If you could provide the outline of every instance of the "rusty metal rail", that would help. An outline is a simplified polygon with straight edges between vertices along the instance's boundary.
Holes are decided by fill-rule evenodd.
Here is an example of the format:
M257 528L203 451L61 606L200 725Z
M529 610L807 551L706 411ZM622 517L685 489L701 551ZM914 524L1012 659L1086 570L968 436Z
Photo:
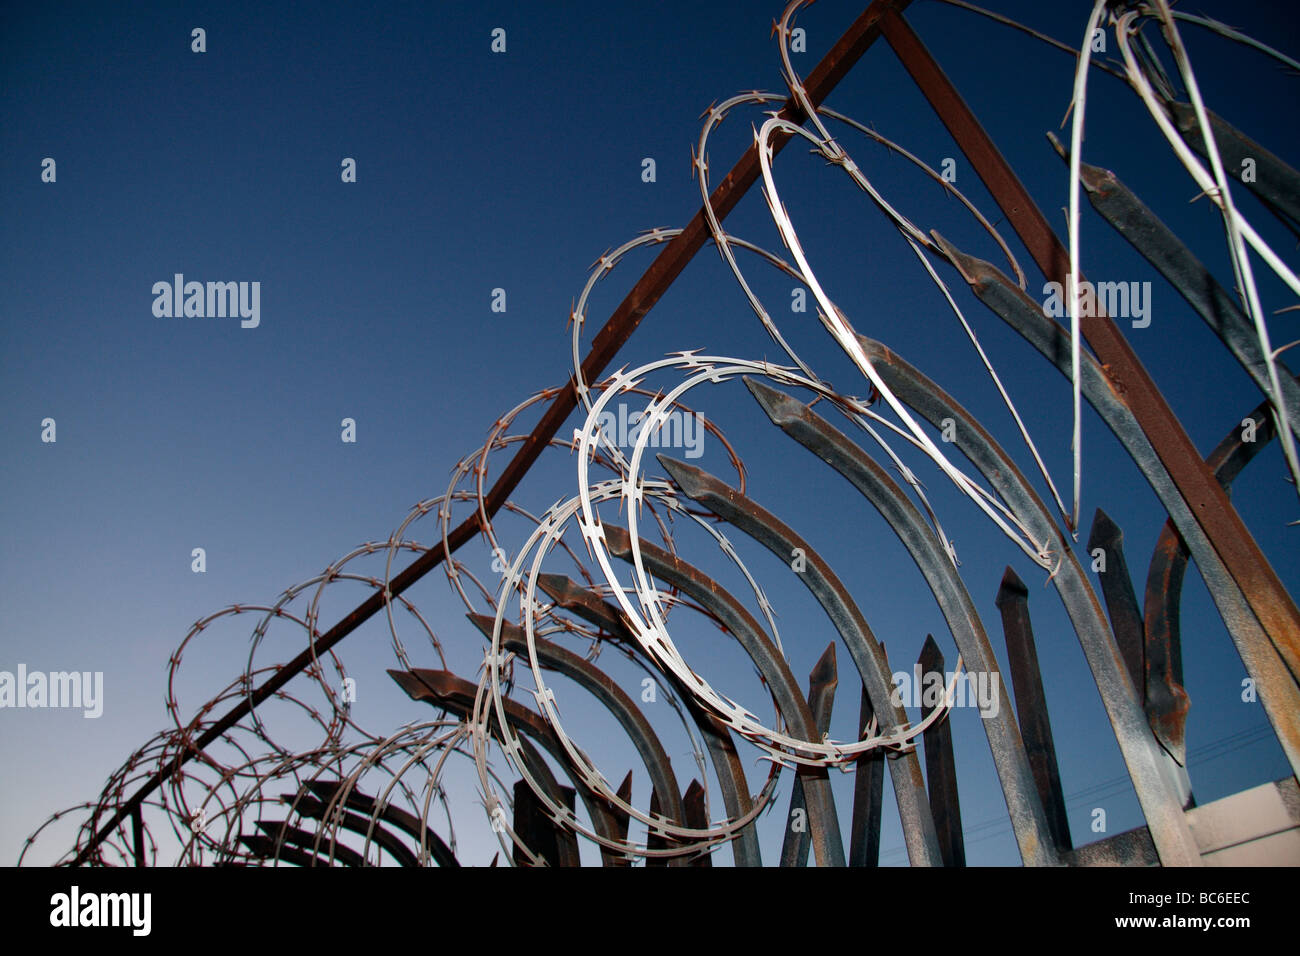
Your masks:
M589 380L599 376L628 338L698 251L705 246L710 234L704 212L696 212L685 229L665 247L611 315L594 340L581 369ZM384 597L377 593L353 610L257 689L218 720L195 741L193 750L177 757L178 767L206 748L315 661L318 656L336 645L384 607ZM880 0L871 4L837 42L809 76L807 88L814 104L821 103L879 36L879 20L886 9L905 8L911 0ZM578 404L571 382L562 389L486 495L485 507L489 517L498 511ZM714 191L709 204L718 220L724 219L758 178L758 149L751 145ZM414 561L392 581L388 588L393 595L401 594L481 530L477 513L453 530L445 548L434 548ZM101 843L162 783L169 771L161 769L120 806L78 853L71 865L84 865ZM804 113L792 97L781 111L783 117L798 122ZM775 147L779 149L789 137L781 138Z
M184 723L170 688L173 728L144 746L109 780L67 863L103 862L106 849L141 867L153 842L143 811L158 809L193 830L182 859L230 865L369 866L385 857L401 866L461 865L441 774L452 757L472 759L486 810L508 859L518 865L579 866L585 837L606 866L712 866L712 853L729 843L737 866L761 865L756 822L774 798L782 769L793 770L779 865L878 866L884 771L887 766L911 864L965 866L966 848L949 711L964 680L992 695L979 714L1022 863L1037 866L1123 863L1199 866L1204 852L1193 829L1178 607L1186 565L1195 561L1294 770L1300 762L1300 611L1229 500L1227 486L1274 435L1267 402L1252 412L1252 438L1232 434L1204 461L1114 321L1101 313L1080 326L1094 354L1072 354L1071 335L1024 291L1025 274L989 220L915 156L906 157L958 196L1007 256L1019 283L895 211L823 123L835 120L895 150L900 146L820 104L878 37L884 37L982 180L1046 278L1068 287L1069 254L1012 169L902 14L909 0L872 1L805 81L796 74L787 49L793 15L811 0L792 0L775 26L789 97L682 230L655 230L601 257L573 314L573 378L502 415L482 448L458 462L446 494L420 503L387 543L364 545L270 607L236 606L197 623L183 644L224 613L260 612L246 672ZM947 260L975 296L1069 378L1119 440L1168 513L1139 604L1118 527L1099 507L1087 548L1105 559L1099 596L1046 504L996 439L950 395L886 346L860 335L816 280L772 179L773 156L798 135L861 188L898 230L960 318L960 310L926 256ZM741 378L770 422L841 476L877 510L915 564L960 654L912 724L883 648L848 588L811 541L745 491L745 467L724 437L737 487L688 462L649 451L688 390ZM1049 576L1078 637L1146 821L1144 828L1086 847L1074 847L1024 584L1009 566L997 595L1016 706L944 528L917 478L881 434L897 435L924 454ZM597 382L615 355L700 249L714 241L763 324L798 367L684 351ZM1275 386L1275 355L1203 264L1109 171L1085 165L1080 177L1096 210L1173 283L1270 399L1296 423L1300 389L1290 377ZM830 739L838 676L834 640L813 667L806 697L791 670L767 596L723 530L725 526L789 564L848 651L862 698L854 740ZM332 648L384 610L401 667L387 672L411 698L434 706L436 718L345 746L352 708L331 689L326 667L344 671ZM869 382L867 399L834 390L792 351L744 277L732 249L743 249L814 291L822 323ZM738 642L777 712L770 726L712 687L687 661L667 630L668 614L698 614ZM615 789L564 725L544 672L561 675L612 718L648 774L648 811L634 805L632 770ZM430 627L403 593L440 564L487 644L477 683L451 672ZM587 293L628 251L665 242L578 361ZM535 517L509 498L549 447L575 450L580 491ZM666 695L690 744L699 774L679 773L656 724L598 658L613 652L644 673L642 702ZM794 264L723 231L720 223L758 181ZM704 530L749 584L761 614L677 550L676 523ZM297 752L272 743L257 708L274 700L296 704L325 734L319 748ZM256 650L273 619L303 627L308 646L284 666L255 668ZM370 596L322 634L316 628L320 591L340 579L369 584ZM408 660L392 616L395 600L424 625L443 668L418 668ZM1300 209L1300 176L1270 153L1264 200L1282 216ZM630 456L608 433L613 399L637 394L649 399ZM502 580L494 593L453 556L479 534L489 542ZM776 101L755 91L710 108L694 169L707 191L706 136L732 108ZM492 523L503 508L536 526L514 557L505 556ZM856 773L847 855L829 774L835 767ZM757 748L773 766L759 794L751 793L737 741ZM285 688L304 673L324 690L333 712L325 716ZM442 524L438 544L423 548L406 537L408 525L435 512ZM833 409L879 444L886 462L813 409ZM914 674L944 675L945 653L927 634ZM384 580L342 570L354 556L388 553ZM1212 130L1232 157L1255 144L1215 116ZM1181 133L1196 149L1200 127L1194 112L1169 100ZM529 434L509 435L515 416L539 401L548 404ZM948 431L943 440L975 469L967 476L930 439L923 425ZM236 736L247 719L272 752L258 755ZM681 375L681 385L653 393L639 383L664 371ZM578 566L582 582L543 568L553 552ZM513 454L488 488L488 456L514 445ZM449 812L446 840L428 822L436 804ZM556 436L577 410L588 412L571 441ZM451 506L472 501L474 513L451 528ZM576 525L590 564L562 539ZM285 605L316 588L305 617ZM395 575L392 560L403 549L419 555ZM371 771L389 779L381 791L359 785ZM1017 413L1015 418L1049 485L1052 481ZM270 820L259 811L272 803L290 816ZM194 807L184 794L191 782L204 792ZM588 477L597 466L617 476L600 482ZM489 749L505 758L505 776L489 760ZM782 388L811 390L811 405ZM710 805L713 779L725 814ZM654 460L668 479L641 472ZM474 608L476 590L495 613ZM217 759L217 743L237 756Z
M1282 583L1137 356L1112 319L1102 313L1082 325L1083 334L1129 408L1194 516L1264 629L1286 660L1294 678L1300 679L1300 611ZM1067 283L1069 257L1067 251L1000 152L911 27L891 8L883 11L879 25L889 43L971 163L1044 274L1053 281Z

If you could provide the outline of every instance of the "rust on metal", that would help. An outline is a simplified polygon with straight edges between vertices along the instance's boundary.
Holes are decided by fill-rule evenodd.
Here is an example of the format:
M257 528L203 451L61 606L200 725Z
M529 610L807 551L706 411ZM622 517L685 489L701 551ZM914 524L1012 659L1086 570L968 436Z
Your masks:
M1145 589L1144 614L1146 641L1147 715L1158 740L1180 766L1186 766L1185 725L1191 701L1183 685L1180 606L1184 577L1191 555L1173 523L1167 520L1161 531L1150 562ZM1205 460L1225 490L1276 435L1276 423L1270 412L1270 402L1264 401L1233 427ZM1289 734L1287 720L1294 720L1294 713L1285 718L1274 715L1279 702L1274 700L1270 685L1261 682L1261 697L1284 749L1293 754L1294 729ZM1245 421L1254 423L1250 441L1243 439ZM1248 662L1248 670L1254 674L1259 670Z
M1010 701L1001 679L996 659L970 594L934 530L889 475L864 450L809 407L781 391L747 379L746 384L774 423L846 479L878 510L904 544L933 595L953 635L967 672L984 681L996 700L996 708L981 720L1011 814L1013 829L1025 866L1052 865L1058 862L1017 725L1010 717Z
M829 732L835 692L838 682L836 664L835 645L832 641L811 671L808 700L819 734L824 738ZM781 858L781 866L806 866L809 848L808 826L796 826L796 823L806 819L807 814L802 775L797 773L793 786Z
M877 749L859 757L854 770L854 798L851 821L849 867L874 867L879 865L880 835L883 795L884 755ZM859 727L859 737L865 736L873 716L870 698L864 685L861 692Z
M748 790L745 771L731 734L724 722L701 706L694 696L672 672L662 674L681 699L701 735L717 775L725 809L730 816L739 817L751 811L754 802ZM613 639L649 664L653 662L633 637L618 609L566 576L555 574L540 574L537 583L554 602L604 630ZM736 866L761 866L761 854L754 825L748 825L732 843Z
M686 496L701 503L784 559L797 551L806 556L806 567L798 576L821 605L846 644L887 731L892 733L908 724L902 707L892 699L893 687L880 646L855 600L815 547L771 512L714 476L688 464L660 455L658 460ZM941 858L919 761L913 748L890 762L891 778L910 860L915 865L941 865ZM752 392L757 384L747 382Z
M568 754L556 739L549 725L536 713L513 700L506 699L504 703L507 719L511 726L539 743L570 775L576 791L583 801L593 824L604 838L613 841L616 834L616 824L607 802L584 785L581 776L574 772ZM463 718L472 714L477 691L476 685L448 671L416 668L410 671L388 670L389 674L410 697L456 713ZM539 776L554 798L565 793L540 757L534 754L528 762L531 770ZM573 839L576 853L576 835L566 832ZM561 865L578 865L576 861Z
M513 826L523 839L524 843L551 866L578 866L578 848L576 835L563 829L549 817L537 796L526 781L518 780L513 787L514 803ZM561 791L565 802L572 811L576 806L576 790L571 787L563 787ZM530 862L520 846L514 848L514 860L516 865L525 866Z
M1007 566L995 602L1001 614L1018 719L1036 784L1058 849L1064 852L1073 849L1054 743L1028 607L1028 590L1014 570Z
M666 245L596 335L581 370L589 381L598 377L666 290L710 237L704 213L697 211L683 231ZM314 647L304 650L225 714L195 741L193 747L177 758L177 766L189 762L323 654L384 608L385 597L377 591L317 639ZM880 35L879 22L886 11L905 8L911 0L873 0L808 76L804 85L813 104L819 105ZM578 404L572 380L563 387L485 497L483 510L491 518L501 507ZM391 580L388 593L398 596L481 531L479 512L474 513L449 533L445 546L434 546ZM759 176L758 147L751 145L710 196L710 205L720 221L728 215ZM171 771L162 767L113 811L109 819L78 851L72 865L83 865L136 807L165 780ZM791 96L782 109L782 116L798 122L804 111ZM773 141L773 152L781 149L789 137L783 134Z
M1234 477L1275 435L1267 401L1203 461L1114 321L1091 312L1082 327L1090 353L1023 290L1026 276L1001 235L957 189L899 146L819 104L877 37L884 35L1048 278L1068 286L1066 250L1002 155L901 14L908 0L874 0L805 81L788 58L791 17L811 0L795 0L775 25L789 98L753 91L710 106L691 170L700 176L702 205L682 230L655 229L603 254L573 310L571 380L539 392L498 418L485 444L455 464L446 494L419 502L387 541L367 542L267 606L234 605L196 622L169 661L166 704L172 723L115 771L79 831L67 862L140 865L159 850L143 814L157 810L168 818L190 864L323 866L458 866L452 808L440 778L451 757L473 759L484 807L513 864L580 866L583 836L607 866L713 866L712 855L730 841L737 866L760 865L756 811L772 809L782 767L795 767L780 856L782 867L846 863L829 770L855 771L848 864L879 865L885 760L911 864L965 866L950 709L943 652L928 634L915 670L922 724L911 724L896 695L887 658L854 597L812 544L746 494L746 467L719 428L707 423L736 468L738 488L689 463L645 451L679 443L614 438L604 417L618 396L644 395L651 429L664 428L687 389L740 377L769 419L867 498L916 564L962 656L955 665L976 698L1013 833L1025 865L1199 865L1212 859L1207 811L1190 800L1179 606L1187 564L1196 564L1293 769L1300 768L1300 614L1227 496ZM771 178L770 158L799 135L864 189L913 244L947 258L978 297L1068 378L1119 440L1169 515L1148 571L1144 608L1139 608L1117 527L1099 507L1087 548L1099 554L1102 600L1057 520L992 434L944 391L885 346L859 335L813 277ZM871 420L914 442L1049 576L1081 645L1145 819L1145 826L1074 850L1024 584L1008 566L998 593L1016 710L935 503ZM712 240L791 366L684 351L598 381L623 344L702 247ZM1283 415L1300 408L1300 389L1289 375L1278 387L1276 353L1205 266L1108 171L1085 165L1080 177L1096 209L1182 293ZM767 595L716 522L727 522L782 560L813 595L849 651L862 686L857 739L845 742L829 735L837 678L834 641L813 667L806 698L793 676ZM919 165L966 206L1006 254L1020 285L931 232L932 241L878 196L821 118L846 122ZM731 249L744 248L815 292L822 321L872 384L866 400L832 389L788 346L737 267ZM439 564L490 646L476 681L412 664L393 618L404 607L425 629L441 668L450 666L433 628L403 593ZM354 721L355 683L332 648L384 610L400 668L387 672L412 699L431 704L435 716L377 736ZM669 612L699 613L743 648L778 713L771 727L694 670L669 634ZM189 642L220 616L261 613L244 673L186 719L178 704L176 672ZM614 789L563 725L549 673L555 671L611 715L648 772L649 811L632 807L633 771ZM644 674L642 703L664 692L699 770L683 795L663 741L622 683L595 663L607 649ZM577 451L579 490L535 517L509 496L548 447ZM710 187L705 150L710 132L738 104L778 106L728 176ZM589 291L629 251L664 244L580 357ZM674 528L676 522L705 529L748 582L771 632L723 585L683 558ZM798 268L719 226L761 174L767 206ZM1161 91L1185 138L1199 148L1219 136L1231 161L1256 145L1215 116L1204 126ZM369 585L369 598L322 635L316 628L320 590L342 579ZM302 626L308 646L285 665L253 662L274 620ZM307 750L272 738L267 726L286 701L323 732L323 742ZM1269 153L1263 199L1277 213L1295 215L1298 174ZM812 409L822 401L878 439L903 479ZM481 535L490 546L500 586L489 586L456 550ZM772 761L762 792L751 796L734 736ZM938 451L905 404L975 466L991 494ZM516 556L493 519L500 511L535 525ZM540 568L547 555L576 564L590 588ZM360 555L386 555L382 580L343 566ZM432 512L441 524L429 548L407 528ZM328 708L284 688L302 674L327 698ZM1139 36L1140 72L1154 71L1170 91L1148 38ZM447 813L450 847L426 822L438 800ZM669 394L641 383L670 372L689 378ZM997 383L1048 483L1048 471L1001 383ZM557 437L580 404L591 412L569 439ZM513 444L513 454L489 484L489 456ZM903 429L869 410L881 399L899 416ZM542 412L527 435L511 432L516 418ZM586 644L585 656L548 639L559 633ZM598 573L565 535L576 526ZM636 534L607 522L616 502ZM382 784L377 798L359 789L370 770ZM636 567L631 588L613 570L621 560ZM473 514L452 527L452 508L473 501ZM771 385L815 392L811 406ZM530 669L538 710L522 705ZM317 589L304 618L291 603ZM275 795L272 781L292 781L297 792ZM615 478L592 481L591 469L608 469ZM405 775L428 774L422 793ZM402 550L419 556L399 571ZM501 775L494 742L510 768Z
M363 837L369 835L373 842L387 851L402 867L417 867L421 865L418 857L402 840L369 817L356 813L339 813L326 802L313 797L299 796L296 800L288 794L281 796L281 800L287 804L303 818L317 820ZM319 839L313 839L311 846L330 853L331 841L322 834ZM340 853L338 859L346 865L365 866L364 861L353 864L345 862L346 856ZM339 848L346 849L341 843L336 843ZM260 827L266 821L259 821ZM305 847L306 843L296 844Z
M966 866L957 779L950 724L946 716L924 730L923 741L929 797L945 865L952 867ZM927 635L918 659L924 687L933 685L942 688L945 680L944 657L932 635ZM928 717L938 706L938 701L931 701L926 693L921 693L922 715Z
M666 811L673 822L684 821L684 812L670 758L648 720L619 684L588 661L560 646L542 638L534 637L533 642L541 665L564 675L591 693L617 720L629 737L645 765L656 791L668 794ZM503 622L502 646L508 651L527 657L529 650L528 638L520 626ZM489 638L493 631L494 619L485 615L468 615L469 619Z
M680 589L714 614L725 626L754 662L771 692L783 719L795 734L805 741L819 739L815 719L784 658L763 629L736 598L697 568L643 540L639 545L639 552L646 565L656 576ZM828 774L825 767L809 767L801 774L808 803L808 825L818 866L844 866L843 848ZM611 553L623 560L632 561L634 553L628 531L615 525L605 525L604 534Z
M706 805L706 793L704 788L697 779L692 778L683 797L686 825L692 828L703 830L708 829L709 823ZM712 867L712 859L710 854L704 853L691 860L689 865L695 867Z
M1087 547L1095 561L1102 561L1098 573L1116 641L1124 658L1133 685L1140 697L1144 699L1145 667L1145 637L1141 614L1123 550L1123 532L1103 509L1097 507Z
M1113 320L1100 313L1081 324L1081 332L1101 362L1124 386L1124 399L1196 519L1271 640L1279 647L1294 677L1300 680L1300 611L1146 371ZM1051 280L1066 284L1070 256L1029 194L955 88L907 22L891 9L884 9L880 21L883 34L989 190L1044 274Z
M412 838L417 846L423 843L440 867L460 867L459 862L449 846L414 814L392 804L381 805L371 797L352 787L347 787L343 781L317 778L306 782L307 790L326 802L336 801L340 793L347 791L342 805L366 815L387 821Z

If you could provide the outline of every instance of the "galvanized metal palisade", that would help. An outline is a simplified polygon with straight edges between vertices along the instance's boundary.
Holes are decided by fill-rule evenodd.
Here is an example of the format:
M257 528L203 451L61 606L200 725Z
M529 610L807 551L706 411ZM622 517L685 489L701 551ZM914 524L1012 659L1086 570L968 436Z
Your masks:
M808 677L807 693L768 630L741 599L682 555L644 539L635 525L587 522L576 499L566 516L579 521L589 547L656 581L722 627L751 659L779 710L781 729L764 737L750 717L710 699L655 632L607 590L515 561L511 579L551 616L618 650L662 681L700 748L701 772L685 785L635 699L595 663L504 613L469 615L491 646L479 683L442 669L405 665L389 672L401 691L437 710L418 747L396 733L380 756L357 755L366 768L388 759L405 769L460 753L479 765L494 831L508 832L511 864L578 865L582 835L598 843L603 865L708 865L723 846L738 866L762 866L755 816L772 800L783 763L795 771L779 865L872 866L879 864L884 777L888 769L909 861L917 866L965 866L958 763L943 707L926 706L917 726L895 699L886 650L841 577L771 502L687 462L658 455L663 480L609 484L602 501L642 496L683 516L704 513L783 559L801 554L800 577L849 653L851 676L840 673L833 642ZM1300 766L1300 611L1233 506L1227 488L1278 432L1267 400L1247 415L1258 426L1250 443L1236 429L1204 460L1114 321L1100 314L1081 327L1093 354L1079 357L1079 389L1149 482L1169 517L1142 582L1138 555L1125 552L1122 529L1098 509L1087 545L1107 558L1099 595L1048 506L988 430L936 383L884 344L857 335L851 343L899 405L936 428L955 422L953 443L1029 537L1058 559L1050 577L1087 660L1146 822L1144 827L1078 847L1072 840L1026 585L1009 567L996 595L970 595L941 534L891 471L811 405L752 372L743 376L760 414L810 453L808 467L836 471L882 516L917 563L972 678L1003 674L978 607L991 602L999 610L1014 704L1004 682L990 681L1000 704L982 722L1024 865L1199 865L1205 862L1279 862L1292 850L1277 834L1300 828L1296 777L1198 808L1187 763L1179 605L1185 570L1196 563L1294 773ZM543 396L549 405L490 488L482 488L487 452L503 446L504 418L476 461L465 461L458 474L479 479L476 495L448 495L418 509L443 518L442 539L375 587L370 597L321 634L308 617L309 645L288 663L250 678L132 758L93 805L67 863L148 862L144 810L214 746L303 676L319 681L334 648L440 564L456 576L456 550L484 534L545 449L551 446L624 344L793 134L778 124L803 124L841 80L880 38L891 48L950 133L1047 280L1068 283L1069 252L904 15L909 0L874 0L781 107L768 143L755 140L683 230L645 238L664 247L596 335L573 380ZM237 798L229 832L208 838L220 864L459 865L456 849L420 814L338 772L341 762L312 752L289 774L289 753ZM1189 250L1112 172L1084 164L1080 180L1095 210L1180 291L1267 396L1271 371L1247 315ZM544 690L533 709L493 687L511 662L564 675L613 715L654 788L648 812L631 806L632 772L614 790L557 724ZM933 232L928 247L979 300L1070 378L1070 334L1012 279ZM1300 175L1215 117L1215 135L1230 157L1263 156L1260 194L1279 214L1300 222ZM837 692L857 706L860 738L841 747L826 740ZM849 832L843 835L828 772L836 764L855 772ZM757 743L776 759L757 794L736 744ZM481 754L488 740L501 748L518 774L494 791ZM743 367L683 352L675 368L721 378L743 374ZM1288 374L1279 390L1293 429L1300 423L1300 386ZM1205 153L1197 119L1188 106L1175 113L1190 146ZM945 672L944 654L928 636L918 662L922 672ZM1284 819L1225 824L1263 801ZM712 768L725 822L712 822L704 755ZM558 512L539 518L539 553L554 543ZM472 501L475 511L452 529L447 525L451 501ZM634 818L647 826L643 844L629 840ZM787 369L782 383L819 385Z

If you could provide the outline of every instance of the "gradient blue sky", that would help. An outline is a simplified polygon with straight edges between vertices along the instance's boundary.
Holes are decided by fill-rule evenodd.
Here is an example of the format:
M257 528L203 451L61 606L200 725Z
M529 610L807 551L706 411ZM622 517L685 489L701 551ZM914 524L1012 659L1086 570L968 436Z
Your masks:
M232 603L267 603L363 541L386 539L416 501L443 492L453 463L479 445L498 414L569 375L568 309L598 255L646 228L683 226L700 201L688 167L702 109L742 89L782 90L770 20L781 7L754 3L570 4L195 4L7 6L0 14L0 217L2 505L0 669L104 671L105 712L0 711L0 861L14 862L27 835L56 809L96 798L105 778L165 723L166 661L192 622ZM889 344L978 415L1023 465L1023 446L955 320L898 235L843 175L794 145L777 160L778 185L817 271L858 329ZM691 396L748 460L752 495L811 537L854 590L896 669L909 669L928 630L954 661L955 647L918 573L884 523L848 486L773 430L738 381ZM1028 583L1075 842L1090 842L1089 810L1104 806L1112 834L1142 822L1080 647L1042 575L931 469L919 470L963 559L962 573L1005 664L994 594L1008 562ZM1071 57L942 3L915 2L907 15L1063 236L1067 172L1043 137L1059 127L1071 94ZM1261 396L1172 289L1085 209L1084 264L1091 279L1153 282L1153 324L1128 336L1202 452L1207 453ZM1238 698L1244 670L1198 579L1188 576L1183 631L1193 785L1201 803L1287 774L1260 707ZM1174 160L1135 96L1113 77L1094 76L1084 159L1114 169L1231 285L1219 218ZM614 363L640 364L681 349L780 359L721 261L706 249L655 309ZM1297 155L1292 77L1258 54L1189 26L1184 31L1208 104L1284 158ZM828 101L934 164L957 156L958 185L994 220L996 208L885 44L871 50ZM1069 387L1060 377L963 291L959 298L1020 406L1063 492L1069 481ZM1090 412L1085 429L1084 535L1100 505L1122 526L1139 591L1163 513L1125 454ZM1003 267L994 247L952 199L884 149L847 130L842 140L879 188L918 224ZM984 734L971 712L953 716L969 862L1018 863ZM1296 500L1275 447L1243 474L1232 496L1285 583L1296 590ZM260 281L261 327L241 330L237 319L155 318L151 285L180 272L190 279ZM785 650L801 683L834 632L781 562L739 542L779 612ZM358 715L376 732L427 716L382 675L394 662L382 618L341 645L359 685ZM795 346L838 388L861 393L866 387L810 314L789 315L790 281L741 260ZM194 708L243 669L252 620L225 622L188 655L181 709ZM411 591L459 672L472 677L483 645L438 571ZM747 665L704 626L683 621L682 646L705 674L762 714L771 712ZM1197 7L1294 55L1300 47L1291 4L1205 2ZM823 0L799 16L809 47L794 62L806 75L861 8L843 0ZM1090 6L990 0L989 5L1071 44L1080 39ZM574 487L573 459L550 452L514 499L537 514ZM603 718L570 697L575 734L616 784L635 756L597 731ZM729 117L710 143L715 182L743 152L760 111ZM755 189L726 223L731 232L780 251L766 206ZM589 315L599 325L651 259L635 254L600 287ZM487 862L493 843L467 788L461 825L467 862ZM859 697L844 648L832 738L853 736ZM361 584L336 584L321 607L326 627L368 594ZM882 863L906 862L888 784ZM1284 254L1295 242L1250 199L1245 211ZM658 713L683 786L694 769L667 716ZM263 665L296 654L302 634L274 630ZM764 818L764 855L776 859L781 813ZM490 579L490 552L474 543L460 557ZM1267 309L1292 304L1275 281L1260 278ZM1277 342L1296 339L1295 312L1273 319ZM720 448L710 446L701 464L730 479ZM833 775L846 823L852 778ZM1247 745L1223 754L1205 747L1240 733ZM507 29L508 53L489 53L490 30ZM523 523L502 521L507 548L522 542ZM357 158L358 182L340 182L341 158ZM67 844L52 836L35 862L54 860ZM430 651L402 631L419 664L435 665ZM207 53L190 52L192 27L207 29ZM492 288L507 289L508 312L489 311ZM41 443L40 421L57 419L58 443ZM343 417L357 420L357 444L339 441ZM58 183L41 183L40 161L57 160ZM190 572L193 547L206 548L207 573ZM642 158L657 159L657 183L641 182ZM1007 228L1036 292L1041 280ZM720 568L693 538L697 564Z

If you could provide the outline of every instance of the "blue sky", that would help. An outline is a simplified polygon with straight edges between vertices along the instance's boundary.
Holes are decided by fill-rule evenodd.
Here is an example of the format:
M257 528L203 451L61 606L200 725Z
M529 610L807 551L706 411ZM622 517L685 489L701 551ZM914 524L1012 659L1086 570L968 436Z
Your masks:
M752 3L621 6L578 4L261 5L53 4L0 12L3 317L0 321L0 505L6 543L0 554L0 669L104 671L105 711L97 721L54 709L0 711L0 860L14 862L26 837L54 810L96 798L106 776L165 724L166 662L193 622L233 603L264 604L364 541L384 541L416 501L442 493L454 462L480 445L498 414L569 375L568 312L593 260L646 228L683 226L700 202L689 164L701 110L741 89L783 90L770 21L781 9ZM794 144L777 161L778 185L818 273L859 331L885 342L964 402L1025 466L1024 448L957 323L896 232L842 174ZM812 538L853 589L897 670L909 668L929 631L954 661L953 642L916 569L882 520L847 484L769 426L739 381L692 394L692 403L723 428L748 463L751 495ZM1089 810L1106 807L1112 834L1142 822L1080 648L1043 577L932 469L920 473L962 558L962 574L1005 665L994 593L1008 562L1027 582L1076 844L1089 841ZM948 5L917 1L907 15L1063 236L1066 168L1045 143L1070 102L1071 57ZM1207 453L1261 396L1176 292L1085 209L1084 268L1093 279L1153 282L1152 326L1125 332L1199 448ZM1198 578L1188 575L1183 631L1191 754L1238 733L1250 743L1191 769L1201 803L1287 774L1260 707L1239 701L1243 668ZM1230 285L1220 220L1170 154L1136 97L1113 77L1094 77L1084 158L1119 174ZM614 363L637 365L682 349L781 360L720 259L706 249L649 316ZM959 187L995 221L996 208L885 44L869 52L828 101L935 165L956 156ZM1189 26L1183 28L1208 104L1283 158L1296 156L1296 132L1284 115L1295 79L1256 53ZM1069 483L1069 385L963 290L958 298L1004 378L1063 492ZM1098 505L1121 525L1139 590L1164 513L1117 442L1087 413L1082 542ZM871 180L915 222L1002 266L995 247L955 202L882 147L835 127ZM978 718L953 715L970 862L1019 861ZM1241 477L1232 497L1284 582L1296 591L1295 497L1274 447ZM785 567L749 542L738 542L779 612L785 651L801 683L834 632ZM359 684L357 712L376 733L431 715L389 684L390 636L379 618L340 647ZM259 281L262 321L250 330L231 318L156 318L151 287L177 273L199 281ZM835 386L861 395L866 386L811 314L790 314L790 279L741 261L795 347ZM253 621L241 615L187 649L182 711L198 705L245 667ZM473 678L483 644L438 570L411 591L457 671ZM710 679L761 714L771 714L749 666L705 624L682 621L682 648ZM1293 55L1300 45L1289 5L1207 3L1203 9ZM571 690L572 730L616 785L636 757ZM823 0L799 16L809 47L793 61L805 75L859 12L852 3ZM990 6L1072 44L1082 35L1088 5L990 1ZM536 514L575 489L574 459L550 451L513 499ZM715 182L738 159L762 113L732 115L709 144ZM493 844L465 773L458 826L468 862L487 862ZM730 232L781 252L765 203L754 189L726 223ZM593 295L589 321L597 328L651 259L637 252ZM859 698L843 646L832 738L852 737ZM320 613L325 628L369 593L346 581L329 588ZM1285 255L1295 242L1241 189L1246 214ZM685 743L666 714L656 714L683 786L692 775ZM882 863L906 862L887 784ZM303 634L275 627L258 666L296 654ZM477 541L460 558L489 580L491 552ZM762 825L765 859L776 859L781 812ZM1271 276L1260 281L1269 311L1292 304ZM728 479L725 455L711 445L699 464ZM852 778L834 773L838 805L847 822ZM1300 337L1288 312L1272 320L1278 342ZM507 550L523 542L523 521L500 522ZM690 539L698 564L723 573L701 539ZM436 666L431 650L403 629L421 665ZM67 844L51 836L36 861L57 859ZM1008 228L1035 294L1042 282ZM490 53L492 28L507 30L507 53ZM357 182L340 182L342 158L356 158ZM193 27L206 29L207 53L190 52ZM57 182L41 182L42 158L57 160ZM356 420L357 442L340 441L341 419ZM57 443L42 443L40 422L56 419ZM193 548L206 549L207 572L191 572ZM507 290L507 311L490 310L492 289ZM656 182L641 181L643 158L656 159Z

